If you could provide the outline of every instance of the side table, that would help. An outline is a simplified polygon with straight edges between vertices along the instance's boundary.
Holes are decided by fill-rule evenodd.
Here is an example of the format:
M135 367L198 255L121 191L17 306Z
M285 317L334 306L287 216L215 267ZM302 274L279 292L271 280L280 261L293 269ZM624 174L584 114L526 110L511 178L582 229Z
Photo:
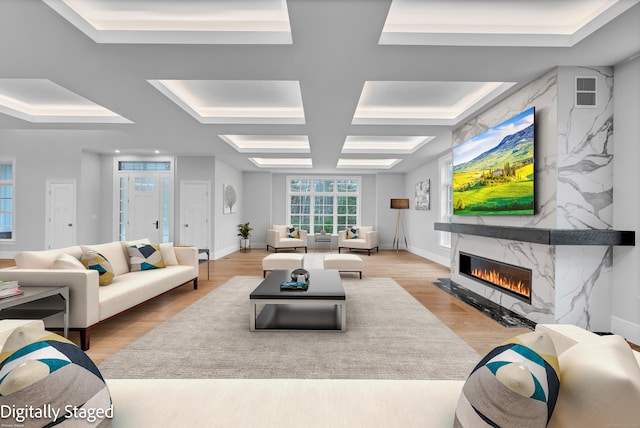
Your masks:
M317 244L320 243L328 243L329 245L330 252L332 252L333 239L331 234L315 234L314 237L314 252L317 251Z
M207 278L209 281L210 277L210 264L209 266L210 260L210 250L207 248L199 248L198 250L198 254L205 253L207 257Z
M56 315L63 314L64 321L63 330L64 337L68 337L68 318L69 292L68 287L50 286L21 286L20 289L23 290L23 294L17 296L0 299L0 319L41 319L43 321Z

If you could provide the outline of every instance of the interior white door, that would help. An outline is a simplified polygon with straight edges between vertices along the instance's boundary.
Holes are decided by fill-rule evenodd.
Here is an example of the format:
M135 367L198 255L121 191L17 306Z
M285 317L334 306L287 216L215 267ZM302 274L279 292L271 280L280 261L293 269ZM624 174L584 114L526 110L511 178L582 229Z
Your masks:
M147 238L152 242L160 242L161 238L161 212L160 199L161 183L159 174L155 173L135 173L130 176L129 185L129 212L127 236L128 240Z
M210 218L211 214L210 203L210 191L211 183L208 181L193 181L185 180L181 182L180 202L181 220L181 230L180 243L183 245L191 245L203 249L210 249Z
M76 184L75 180L47 180L46 185L47 189L46 194L46 248L49 249L69 247L76 244Z

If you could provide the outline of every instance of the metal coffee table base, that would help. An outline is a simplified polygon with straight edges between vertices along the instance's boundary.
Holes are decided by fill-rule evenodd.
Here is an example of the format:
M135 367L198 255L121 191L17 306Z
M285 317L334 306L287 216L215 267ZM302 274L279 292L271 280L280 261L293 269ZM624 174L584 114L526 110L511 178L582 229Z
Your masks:
M331 330L344 332L346 328L346 301L326 300L295 300L294 304L291 299L250 299L250 331L279 331L302 330ZM258 304L265 304L262 309L258 314Z

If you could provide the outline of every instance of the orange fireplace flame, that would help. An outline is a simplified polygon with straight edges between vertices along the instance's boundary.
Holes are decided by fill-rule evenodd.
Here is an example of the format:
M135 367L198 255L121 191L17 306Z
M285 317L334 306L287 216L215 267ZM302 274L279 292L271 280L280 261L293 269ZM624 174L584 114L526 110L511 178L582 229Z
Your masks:
M495 270L491 270L471 269L471 275L489 282L500 287L507 289L529 298L531 290L529 285L520 281L515 281L502 275L501 273Z

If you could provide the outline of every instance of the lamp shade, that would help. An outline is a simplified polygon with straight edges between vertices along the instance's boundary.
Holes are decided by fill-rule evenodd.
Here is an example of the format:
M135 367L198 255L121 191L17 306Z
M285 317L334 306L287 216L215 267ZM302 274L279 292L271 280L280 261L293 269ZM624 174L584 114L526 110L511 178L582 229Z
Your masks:
M390 208L395 209L409 209L409 199L407 198L400 198L396 199L391 199L390 202Z

